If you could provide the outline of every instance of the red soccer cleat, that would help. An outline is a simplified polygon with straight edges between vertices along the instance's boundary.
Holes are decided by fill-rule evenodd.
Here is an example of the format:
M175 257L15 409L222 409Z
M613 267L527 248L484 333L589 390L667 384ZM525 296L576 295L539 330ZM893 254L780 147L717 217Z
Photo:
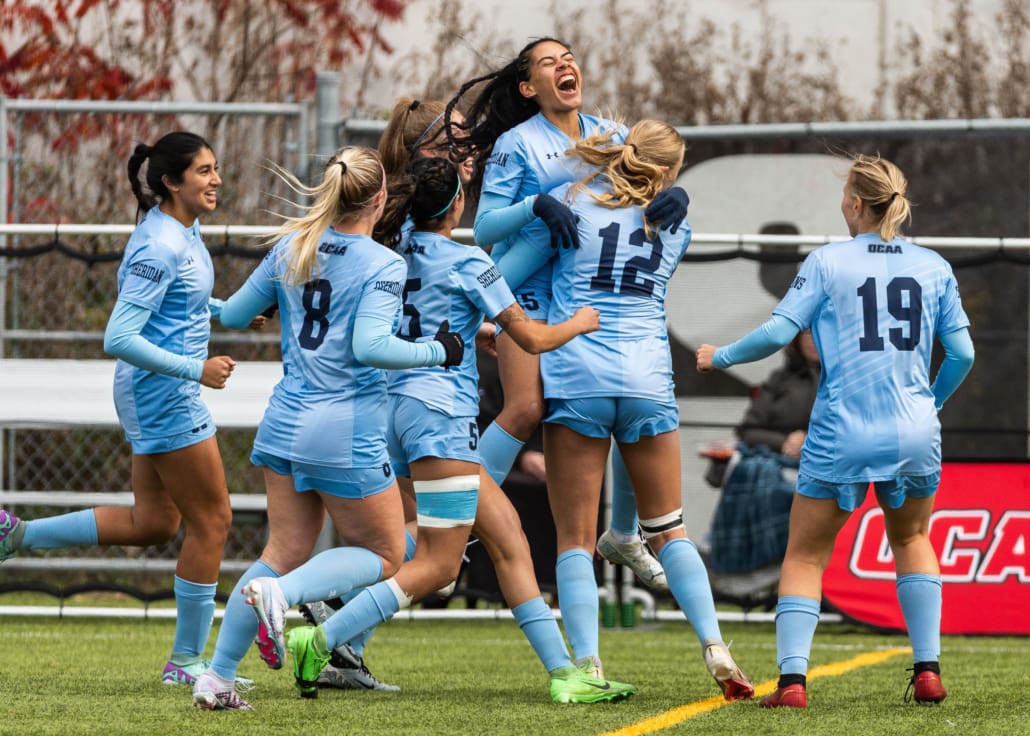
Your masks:
M911 679L905 695L905 702L909 700L909 693L917 704L937 704L943 701L947 696L947 692L942 684L940 674L927 670L914 675Z
M735 662L730 654L727 646L721 643L711 645L705 649L704 657L707 668L722 690L726 701L751 699L754 694L754 688L751 682Z
M759 704L764 708L777 708L781 707L788 708L804 709L807 708L807 703L806 686L799 684L793 684L782 687L779 687L776 691L762 699Z

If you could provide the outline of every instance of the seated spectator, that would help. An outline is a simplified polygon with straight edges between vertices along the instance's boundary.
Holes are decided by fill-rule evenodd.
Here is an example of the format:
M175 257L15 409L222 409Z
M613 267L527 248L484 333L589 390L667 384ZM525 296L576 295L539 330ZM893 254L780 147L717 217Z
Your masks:
M721 486L721 495L710 529L709 569L713 574L713 587L730 597L747 597L766 592L777 580L787 541L789 516L801 447L804 442L819 381L820 367L818 354L810 332L804 330L784 350L785 362L783 367L773 372L754 395L742 421L736 428L737 444L732 458L721 462L715 458L706 478L712 485Z

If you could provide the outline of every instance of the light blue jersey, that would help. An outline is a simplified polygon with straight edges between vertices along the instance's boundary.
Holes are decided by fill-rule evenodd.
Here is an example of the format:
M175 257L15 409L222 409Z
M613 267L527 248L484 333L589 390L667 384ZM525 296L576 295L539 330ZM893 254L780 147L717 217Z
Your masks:
M402 250L408 269L403 295L403 317L398 336L409 341L433 340L443 320L449 321L449 330L460 334L466 345L472 346L484 316L494 317L515 303L515 298L490 258L481 249L454 242L439 234L413 230L404 242ZM438 366L394 371L389 374L389 393L413 397L451 417L477 416L479 412L478 376L475 350L466 349L461 364L448 370Z
M811 328L823 368L808 433L802 452L802 468L806 475L822 481L841 483L887 480L899 475L927 476L940 470L940 426L930 379L931 354L934 337L969 326L950 265L936 253L898 238L886 244L875 234L863 234L850 241L826 245L810 253L775 312L805 329Z
M569 206L578 217L580 249L562 249L555 264L552 301L548 319L551 325L568 319L579 307L591 305L600 311L601 330L580 336L556 350L541 355L541 366L546 398L634 397L666 402L674 400L674 387L664 304L667 286L689 243L692 231L685 221L673 235L668 231L653 231L650 239L645 235L643 207L610 209L600 206L591 195L609 185L597 180L578 192ZM571 185L566 184L550 192L556 199L564 200Z
M355 319L369 315L398 323L406 269L404 260L367 236L343 234L330 229L321 236L314 279L301 286L284 285L291 235L280 240L246 282L266 300L278 302L281 320L284 376L275 388L255 439L255 450L292 461L342 468L376 467L386 463L386 371L363 364L354 357L353 340Z
M521 201L529 196L549 191L559 185L580 179L584 172L578 165L579 159L567 157L566 152L575 142L555 126L541 113L537 114L502 134L495 143L485 169L482 187L483 193L503 196L513 203ZM547 313L535 314L534 302L543 301L545 305L550 293L551 275L551 263L529 278L517 291L521 305L535 318L542 318ZM615 141L622 142L627 132L626 128L612 121L591 115L579 114L580 130L584 137L616 128ZM509 237L493 245L491 253L495 260L503 255L511 245L513 237ZM544 228L544 242L549 242L549 235Z
M172 353L203 361L207 359L211 315L208 306L214 282L212 261L200 234L198 222L187 228L155 206L148 211L131 236L117 273L118 299L150 311L150 316L139 335L148 342ZM152 440L190 434L200 441L215 433L212 417L200 398L200 386L198 382L152 372L118 359L114 379L114 398L119 419L129 441ZM177 449L155 445L153 451Z

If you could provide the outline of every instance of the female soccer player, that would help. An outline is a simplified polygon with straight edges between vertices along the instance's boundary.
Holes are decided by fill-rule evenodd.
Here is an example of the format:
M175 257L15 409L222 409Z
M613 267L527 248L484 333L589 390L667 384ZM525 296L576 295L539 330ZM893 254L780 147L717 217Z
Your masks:
M21 550L90 545L128 545L140 547L170 542L183 522L186 528L174 579L177 616L173 649L160 679L165 684L191 684L207 665L202 659L213 618L218 572L231 521L230 502L213 419L200 397L200 386L223 389L236 363L228 356L207 357L212 311L208 308L214 280L212 261L199 232L199 216L215 211L222 182L211 146L200 135L173 131L152 145L138 144L128 162L128 178L140 211L145 213L128 242L117 276L118 296L105 332L104 351L118 358L114 381L114 399L119 420L133 451L131 481L134 507L100 507L25 522L0 509L0 561ZM146 162L145 187L139 176Z
M498 260L510 245L510 238L531 221L543 221L549 232L542 235L554 248L578 245L574 218L566 206L546 193L555 186L577 178L564 153L574 142L600 130L614 130L620 140L626 129L612 121L581 113L582 95L580 70L568 45L549 37L528 43L510 63L495 71L465 83L447 107L451 112L468 91L486 82L468 108L468 143L475 153L475 183L481 192L474 228L476 243L493 246L491 253ZM497 340L500 378L505 397L503 410L483 434L481 445L484 462L497 482L503 481L520 449L542 420L544 408L538 357L527 354L501 333ZM598 549L610 561L629 566L646 585L658 590L667 589L664 572L640 538L632 490L617 451L613 458L612 528L602 536ZM547 264L525 281L515 294L531 319L546 320L551 296L551 264ZM653 221L662 221L674 232L686 213L688 199L683 189L673 189L656 202L649 214Z
M781 572L776 618L779 688L760 702L763 707L806 708L806 671L820 609L822 576L830 558L836 536L852 512L862 504L871 482L884 513L887 539L895 558L898 597L912 645L915 664L911 686L917 703L939 703L947 696L939 672L941 596L939 564L927 534L941 467L939 410L969 372L975 356L956 282L949 264L935 253L898 238L899 225L911 218L906 179L898 167L885 159L855 155L843 191L841 209L852 240L820 247L809 255L769 321L731 345L718 348L703 343L697 351L697 368L703 372L764 358L790 342L799 331L811 328L823 366L808 433L802 449L797 488L791 510L787 549ZM946 356L933 382L929 379L933 338L941 341Z
M675 178L683 162L684 143L673 127L659 121L645 120L631 127L623 142L614 142L611 132L586 138L576 144L569 154L593 167L591 175L550 191L555 200L566 201L577 218L580 248L561 250L556 263L549 320L559 320L583 301L592 301L602 313L601 330L541 357L547 409L544 434L549 498L557 529L559 599L565 629L577 657L585 656L600 664L598 645L598 606L592 556L596 538L598 501L612 438L617 442L632 480L643 536L657 553L673 596L696 631L707 667L728 700L750 698L754 688L732 659L720 633L707 572L694 543L686 537L682 515L679 426L664 308L666 287L690 241L690 227L658 231L646 218L645 209ZM535 265L530 256L548 257L533 224L505 257L516 282Z
M274 304L281 313L284 375L275 388L256 435L251 461L263 468L268 499L269 539L258 561L242 576L228 603L210 668L195 681L193 702L204 709L252 710L234 689L235 672L253 639L259 639L262 657L272 668L281 667L285 652L274 644L282 638L283 619L277 613L283 594L302 600L322 600L394 575L402 560L405 546L400 493L386 453L386 368L461 364L464 350L461 337L443 327L429 340L415 343L394 337L406 275L404 260L369 237L386 203L385 173L375 151L354 147L339 150L329 162L320 185L309 189L287 173L282 175L298 192L316 197L304 214L287 219L279 231L280 239L243 286L222 307L222 323L240 328ZM278 586L270 581L308 561L327 512L347 546L326 550ZM308 570L323 564L339 573L330 577L307 574ZM247 603L259 614L257 622Z

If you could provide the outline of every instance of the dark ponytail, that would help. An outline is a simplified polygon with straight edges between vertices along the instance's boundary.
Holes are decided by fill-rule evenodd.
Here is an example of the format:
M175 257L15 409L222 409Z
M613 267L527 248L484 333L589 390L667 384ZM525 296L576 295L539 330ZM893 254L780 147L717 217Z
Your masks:
M394 250L400 242L404 222L410 216L417 230L434 230L443 220L461 191L460 176L455 166L448 159L431 157L417 159L411 162L404 174L390 179L388 183L389 194L384 212L373 233L373 238Z
M140 210L145 211L171 197L164 180L166 176L169 182L177 184L182 181L184 172L189 168L198 153L203 149L212 150L210 145L201 137L190 132L178 131L165 135L152 146L141 143L136 146L128 161L127 169L129 181ZM149 161L145 177L146 189L140 179L140 172L144 161Z
M471 147L475 152L473 177L471 187L478 192L486 164L492 152L493 145L501 134L530 118L540 110L535 100L524 97L519 90L520 82L529 81L532 49L544 42L555 42L569 49L569 45L558 39L544 37L535 39L526 45L511 62L499 69L464 83L454 97L448 102L445 113L445 129L451 146ZM468 137L458 141L453 138L452 111L460 106L463 98L471 89L486 82L485 86L477 93L464 114L466 122L462 127L468 131Z

